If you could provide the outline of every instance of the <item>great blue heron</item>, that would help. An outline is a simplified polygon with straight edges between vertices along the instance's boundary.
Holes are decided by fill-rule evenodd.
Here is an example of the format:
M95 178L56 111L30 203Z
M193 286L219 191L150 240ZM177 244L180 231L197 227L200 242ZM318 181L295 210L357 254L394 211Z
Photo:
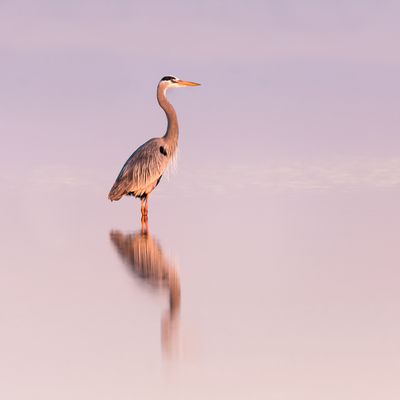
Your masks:
M152 138L142 145L131 155L122 168L108 196L111 201L119 200L123 195L132 195L141 199L141 208L142 218L147 218L148 212L148 200L150 194L158 184L163 174L174 155L177 149L179 132L177 115L171 103L167 100L166 93L169 88L176 88L190 86L199 86L200 84L181 80L173 76L165 76L160 81L157 88L157 99L160 106L166 113L168 123L166 132L164 136L159 138Z

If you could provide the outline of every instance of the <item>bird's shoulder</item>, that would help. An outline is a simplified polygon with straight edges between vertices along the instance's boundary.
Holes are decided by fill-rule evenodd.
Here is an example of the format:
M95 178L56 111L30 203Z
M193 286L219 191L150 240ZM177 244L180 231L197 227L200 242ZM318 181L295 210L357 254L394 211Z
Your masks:
M165 151L165 144L163 138L152 138L143 144L134 151L127 161L127 163L134 163L144 159L148 160L157 159L162 159L163 154Z
M154 155L155 150L159 151L159 147L163 145L164 143L164 139L162 138L152 138L137 148L131 156L132 157L144 154L149 155Z

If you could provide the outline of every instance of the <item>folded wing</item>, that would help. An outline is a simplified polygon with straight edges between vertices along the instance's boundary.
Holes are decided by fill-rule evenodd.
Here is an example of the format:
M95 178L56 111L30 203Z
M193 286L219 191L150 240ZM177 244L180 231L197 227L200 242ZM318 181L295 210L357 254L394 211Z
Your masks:
M124 194L132 194L137 197L141 197L151 192L157 184L165 170L168 164L169 158L166 152L161 138L155 138L148 141L138 148L129 158L121 170L108 196L110 200L119 200Z

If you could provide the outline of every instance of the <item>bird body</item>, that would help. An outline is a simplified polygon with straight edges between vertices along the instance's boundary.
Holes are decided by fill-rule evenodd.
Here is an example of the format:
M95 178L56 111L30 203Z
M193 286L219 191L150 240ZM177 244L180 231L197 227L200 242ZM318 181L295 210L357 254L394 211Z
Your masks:
M109 194L109 199L113 201L119 200L123 195L132 195L139 198L147 197L157 185L169 163L168 151L165 150L166 146L163 138L153 138L142 145L130 156L121 170Z
M141 199L142 203L141 211L143 216L147 216L148 210L148 198L150 194L160 182L162 176L176 152L178 145L179 130L177 116L173 107L166 97L166 92L169 88L189 86L197 86L200 84L184 81L172 76L165 76L159 83L157 89L157 99L160 106L166 114L168 123L166 132L164 136L157 138L152 138L142 145L131 155L122 168L108 196L111 201L116 201L120 199L125 195L132 195Z

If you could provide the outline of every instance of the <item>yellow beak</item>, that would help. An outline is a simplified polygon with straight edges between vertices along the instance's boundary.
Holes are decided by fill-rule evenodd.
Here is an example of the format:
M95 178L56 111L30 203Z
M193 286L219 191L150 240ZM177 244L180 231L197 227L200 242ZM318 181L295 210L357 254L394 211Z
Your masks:
M199 86L202 84L188 81L179 80L176 82L180 85L185 86Z

